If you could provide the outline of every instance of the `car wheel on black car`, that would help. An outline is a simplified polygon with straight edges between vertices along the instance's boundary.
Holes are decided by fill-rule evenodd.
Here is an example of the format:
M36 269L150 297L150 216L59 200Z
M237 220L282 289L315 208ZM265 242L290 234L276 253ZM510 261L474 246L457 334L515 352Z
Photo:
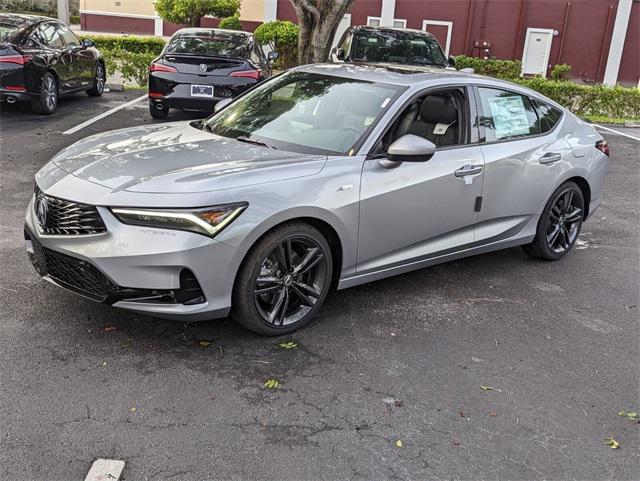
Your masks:
M35 113L48 115L52 113L56 110L58 102L58 86L55 76L49 72L46 72L43 77L39 95L31 101L31 108Z
M149 110L151 115L154 119L158 119L163 120L167 118L169 113L169 108L161 104L154 104L153 102L149 102Z
M304 326L313 318L324 302L330 288L333 270L333 261L330 247L324 236L315 228L309 224L298 222L291 222L280 226L265 235L250 251L242 265L234 287L231 316L240 324L253 331L263 335L283 335L294 331Z
M97 97L103 95L106 79L106 75L104 67L99 61L96 65L96 68L94 82L92 88L87 90L88 95Z

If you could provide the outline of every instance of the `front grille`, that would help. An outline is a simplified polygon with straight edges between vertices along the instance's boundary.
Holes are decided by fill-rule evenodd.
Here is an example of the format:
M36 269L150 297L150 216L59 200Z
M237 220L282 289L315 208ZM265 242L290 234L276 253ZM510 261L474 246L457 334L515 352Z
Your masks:
M102 273L96 268L90 264L82 260L42 247L40 247L46 264L47 273L56 281L65 287L98 301L105 301L109 293L107 287L110 283Z
M73 202L44 194L43 192L36 188L36 197L34 205L34 209L39 226L43 234L48 235L86 235L104 233L107 229L96 207L95 206Z

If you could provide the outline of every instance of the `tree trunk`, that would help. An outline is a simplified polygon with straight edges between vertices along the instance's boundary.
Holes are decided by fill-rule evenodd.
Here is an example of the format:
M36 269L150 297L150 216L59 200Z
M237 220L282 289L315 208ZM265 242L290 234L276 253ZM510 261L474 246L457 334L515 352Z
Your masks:
M299 26L298 51L298 63L301 64L324 62L328 61L333 39L339 24L349 7L353 4L354 0L290 0L296 12Z
M201 27L201 23L202 17L200 16L194 15L191 20L191 27Z

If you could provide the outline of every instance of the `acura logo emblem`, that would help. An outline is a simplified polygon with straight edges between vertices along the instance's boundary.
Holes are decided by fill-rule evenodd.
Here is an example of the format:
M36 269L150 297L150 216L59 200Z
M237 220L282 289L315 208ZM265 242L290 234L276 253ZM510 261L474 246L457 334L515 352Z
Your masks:
M209 67L205 64L201 64L200 63L199 68L201 72L206 72L208 68Z
M36 203L36 217L41 227L45 228L47 224L48 212L49 207L47 198L43 196L38 196Z

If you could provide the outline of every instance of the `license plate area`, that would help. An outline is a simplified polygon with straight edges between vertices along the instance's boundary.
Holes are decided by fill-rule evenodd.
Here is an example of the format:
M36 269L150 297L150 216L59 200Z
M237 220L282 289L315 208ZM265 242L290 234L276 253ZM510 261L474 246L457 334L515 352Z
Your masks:
M198 97L213 98L214 94L214 87L205 85L191 85L191 97Z

